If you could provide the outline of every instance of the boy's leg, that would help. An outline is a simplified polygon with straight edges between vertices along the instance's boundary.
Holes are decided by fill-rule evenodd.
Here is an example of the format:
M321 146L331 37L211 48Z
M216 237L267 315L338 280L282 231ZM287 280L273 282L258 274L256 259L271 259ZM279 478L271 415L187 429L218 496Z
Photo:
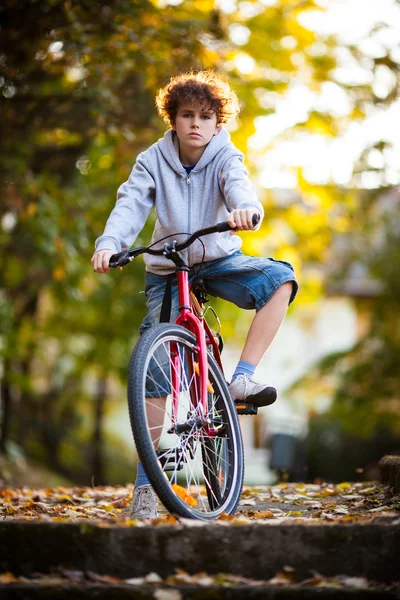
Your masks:
M133 495L131 511L131 517L140 520L157 517L157 499L146 474L140 461L139 460L137 468L137 473ZM159 322L162 302L165 288L167 282L167 278L147 273L146 278L146 284L145 289L147 313L140 328L141 335L149 328ZM155 398L151 397L146 399L146 408L147 416L151 437L155 448L157 449L163 425L166 397Z
M252 377L261 359L271 344L285 316L293 290L293 282L288 282L279 287L269 302L262 307L256 314L250 327L240 359L235 371L229 388L233 398L239 401L253 402L259 406L267 406L275 402L277 398L277 392L275 387L256 382Z
M151 518L155 518L158 516L157 507L157 499L145 472L142 463L138 460L137 469L137 473L132 501L131 513L131 517L138 520L145 520ZM166 397L159 398L146 398L146 409L149 428L152 441L155 449L159 448L158 447L162 430L162 423L165 409Z
M272 342L285 316L288 306L297 293L297 283L292 266L288 263L267 259L245 256L240 251L230 257L209 263L207 268L203 270L202 274L211 293L233 302L239 307L247 309L256 309L256 314L251 325L241 356L230 385L230 390L233 398L241 401L246 400L264 406L273 403L277 396L275 388L254 382L252 376L262 357Z
M240 359L241 360L251 364L257 366L272 342L281 325L286 314L290 299L293 292L293 282L288 282L283 284L277 290L269 302L262 307L256 314L250 327Z

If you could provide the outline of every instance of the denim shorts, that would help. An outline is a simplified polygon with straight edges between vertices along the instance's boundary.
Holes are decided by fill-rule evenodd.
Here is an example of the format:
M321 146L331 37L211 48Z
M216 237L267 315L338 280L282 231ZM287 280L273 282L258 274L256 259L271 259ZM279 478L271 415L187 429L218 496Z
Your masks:
M278 288L287 282L293 282L293 289L289 303L293 302L298 290L298 285L293 268L290 263L269 258L263 258L244 255L241 251L237 251L231 255L218 259L197 264L190 268L189 275L190 283L199 275L204 282L209 294L232 302L240 308L259 311L272 297ZM145 290L147 313L139 329L140 333L159 322L163 298L168 277L147 272L145 280ZM174 322L178 316L178 298L176 278L172 282L172 303L170 321Z

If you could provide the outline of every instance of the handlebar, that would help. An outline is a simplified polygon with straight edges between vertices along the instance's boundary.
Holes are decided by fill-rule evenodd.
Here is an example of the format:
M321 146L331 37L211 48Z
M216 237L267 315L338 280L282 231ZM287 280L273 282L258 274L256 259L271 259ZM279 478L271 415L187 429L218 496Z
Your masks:
M124 266L140 255L145 253L158 256L164 255L165 251L165 247L158 249L154 249L150 246L146 247L140 247L130 250L125 250L110 257L109 266L113 268ZM229 223L224 221L210 227L198 230L192 234L183 242L179 244L174 243L174 250L178 252L184 250L189 246L197 239L206 235L225 232L236 228L232 228ZM256 227L260 220L260 215L256 212L252 218L253 227ZM170 236L173 237L174 233Z

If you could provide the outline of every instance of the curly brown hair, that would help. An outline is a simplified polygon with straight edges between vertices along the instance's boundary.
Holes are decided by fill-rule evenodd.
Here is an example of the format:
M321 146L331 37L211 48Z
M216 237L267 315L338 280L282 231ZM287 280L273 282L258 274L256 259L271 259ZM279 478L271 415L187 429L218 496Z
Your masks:
M205 106L216 113L218 125L227 123L231 119L235 117L240 111L240 106L238 98L231 86L212 70L192 72L181 74L171 78L168 84L164 87L158 90L155 101L159 114L167 124L174 125L179 106L184 102L195 102Z

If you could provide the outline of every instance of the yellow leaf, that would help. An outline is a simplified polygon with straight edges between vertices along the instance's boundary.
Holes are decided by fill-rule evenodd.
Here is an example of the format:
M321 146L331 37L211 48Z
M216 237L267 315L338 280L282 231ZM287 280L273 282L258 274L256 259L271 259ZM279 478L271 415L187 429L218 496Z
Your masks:
M253 518L258 519L267 519L274 518L275 515L270 511L266 510L267 511L255 512L252 516Z
M14 583L18 580L17 579L13 573L9 572L4 572L6 573L0 573L0 583L5 584Z
M172 488L178 497L182 499L185 503L191 506L197 506L197 501L190 494L186 489L181 486L177 484L172 484Z
M173 515L169 514L169 515L161 517L155 518L157 519L152 519L152 525L174 525L178 523L178 521Z
M351 484L348 482L343 482L338 484L337 483L337 488L338 488L343 491L345 491L351 488Z
M126 526L128 527L132 527L137 526L141 524L141 521L134 519L128 519L125 523Z
M235 516L233 515L229 515L226 513L222 513L218 518L217 520L226 521L231 521L235 519Z

